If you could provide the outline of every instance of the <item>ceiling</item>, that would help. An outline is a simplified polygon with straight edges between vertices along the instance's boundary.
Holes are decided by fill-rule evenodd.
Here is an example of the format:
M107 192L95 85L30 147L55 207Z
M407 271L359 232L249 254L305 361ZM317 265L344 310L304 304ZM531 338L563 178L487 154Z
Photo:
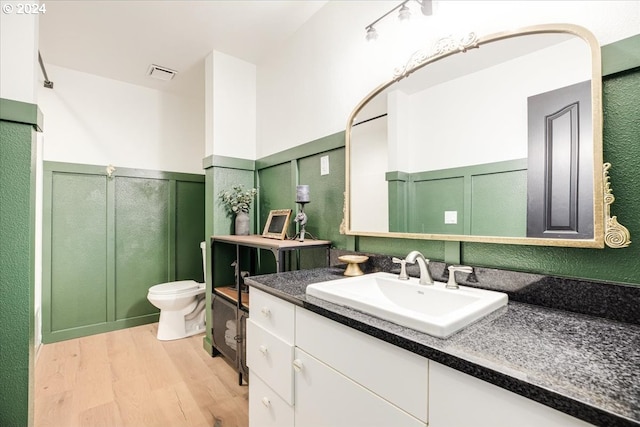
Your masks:
M204 86L204 58L214 50L257 64L297 31L303 24L327 2L319 0L295 0L281 1L261 0L209 1L127 0L98 1L94 0L76 1L50 0L46 3L46 12L39 17L39 49L46 64L51 64L151 88L191 95L202 95ZM147 69L152 64L176 70L178 74L168 83L146 76ZM55 83L55 75L48 71L49 79Z

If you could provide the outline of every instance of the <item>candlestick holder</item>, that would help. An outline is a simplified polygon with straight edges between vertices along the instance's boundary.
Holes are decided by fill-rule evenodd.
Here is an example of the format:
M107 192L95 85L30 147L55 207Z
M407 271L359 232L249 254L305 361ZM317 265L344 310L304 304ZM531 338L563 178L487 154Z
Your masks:
M304 211L304 206L309 202L297 202L300 206L300 210L294 219L294 222L298 223L300 227L299 232L294 236L293 240L298 240L302 242L305 238L307 236L314 240L317 238L310 233L306 231L306 226L308 219L307 215Z
M299 232L294 236L293 240L298 240L302 242L305 238L307 234L311 239L316 240L314 236L306 231L306 226L308 218L304 210L305 205L310 202L309 191L309 185L298 185L296 189L296 201L300 206L300 210L294 219L294 222L298 223L299 227Z

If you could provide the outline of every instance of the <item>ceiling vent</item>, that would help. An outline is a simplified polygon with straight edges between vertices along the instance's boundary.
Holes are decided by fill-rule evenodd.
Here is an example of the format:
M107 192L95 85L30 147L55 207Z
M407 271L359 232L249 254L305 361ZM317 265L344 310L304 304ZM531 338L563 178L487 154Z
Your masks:
M177 71L164 67L152 64L148 67L147 75L153 78L164 81L168 81L172 79L177 73Z

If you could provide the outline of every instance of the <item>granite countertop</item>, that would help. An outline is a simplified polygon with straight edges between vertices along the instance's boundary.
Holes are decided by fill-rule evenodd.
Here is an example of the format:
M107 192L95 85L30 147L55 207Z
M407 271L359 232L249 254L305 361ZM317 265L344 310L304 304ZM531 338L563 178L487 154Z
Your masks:
M508 305L446 339L441 339L344 307L305 295L306 286L321 281L344 278L342 268L322 268L249 277L246 283L299 306L450 367L466 373L596 425L617 426L640 426L640 325L509 300Z

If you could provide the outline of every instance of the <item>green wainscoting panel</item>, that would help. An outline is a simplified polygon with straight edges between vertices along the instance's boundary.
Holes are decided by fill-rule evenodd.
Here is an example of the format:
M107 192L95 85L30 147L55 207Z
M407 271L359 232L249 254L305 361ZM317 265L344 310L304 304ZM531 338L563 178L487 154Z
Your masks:
M33 426L34 376L34 300L35 185L35 157L36 138L33 124L8 121L4 117L12 115L11 104L7 107L3 102L0 120L0 426Z
M43 307L43 316L50 320L50 330L52 332L107 323L107 265L105 261L107 257L107 225L106 208L107 180L106 176L66 173L59 173L52 175L51 213L51 245L49 249L51 253L50 304L50 312Z
M410 198L409 193L411 189L411 175L403 172L387 172L386 179L388 183L388 196L389 204L388 208L389 222L389 232L408 232L409 226L408 222L409 202Z
M176 249L175 280L184 280L192 278L201 283L205 282L202 261L202 253L199 244L194 246L193 242L206 240L203 235L205 208L203 195L204 185L200 182L177 181L176 185L175 212L190 212L190 216L178 215L176 219ZM194 271L198 273L194 277Z
M410 226L409 231L420 233L453 234L464 234L465 201L464 192L465 184L463 176L445 179L414 181L414 193L412 197L415 203L410 209L409 214ZM444 224L444 211L457 211L458 224ZM414 215L417 211L420 215Z
M470 221L470 234L474 235L495 236L526 237L527 199L527 172L522 170L507 172L475 175L471 177L471 209L469 217Z
M202 260L199 246L204 234L204 176L171 172L118 168L112 177L107 177L103 166L44 162L43 264L43 342L48 343L157 321L159 312L146 298L148 288L156 284L174 280L202 280Z
M343 216L345 179L344 133L340 132L288 151L257 161L257 174L260 187L259 224L263 227L271 210L280 209L292 209L292 215L288 230L289 237L295 236L298 230L297 224L293 221L300 207L295 201L296 185L309 185L311 202L305 205L305 212L309 218L306 228L307 232L319 239L332 241L334 245L346 245L347 236L341 235L339 231ZM290 268L309 268L325 265L325 251L305 251L291 258ZM260 272L275 272L275 263L271 254L261 250L260 263ZM329 158L329 174L321 175L320 170L321 158L325 156Z
M169 232L170 193L169 182L164 180L124 177L115 177L115 241L116 281L115 294L116 320L137 317L154 313L158 311L146 298L146 293L150 286L175 280L169 266L173 263L169 252L174 235Z
M408 173L398 171L387 172L385 178L388 182L389 200L389 231L443 234L487 235L506 236L524 236L526 232L526 218L527 196L526 180L527 158L492 163L431 171ZM444 224L445 211L453 211L457 213L457 224Z
M343 218L345 179L345 151L344 146L336 149L319 153L315 155L305 157L298 160L299 184L309 185L311 202L304 207L309 219L306 229L319 239L329 240L336 246L343 247L346 243L346 236L339 234L340 226ZM321 157L329 156L329 175L320 175Z
M292 181L292 175L295 173L294 166L291 162L286 162L277 165L258 170L257 173L259 185L259 192L260 196L259 203L259 223L262 228L268 218L270 210L285 209L293 209L295 202L295 185ZM288 230L289 235L295 234L294 229L290 223ZM257 232L261 233L262 229Z
M295 182L294 177L296 173L294 163L289 161L258 170L257 174L259 186L259 207L258 228L257 233L261 234L264 226L271 210L286 209L292 209L291 221L296 212L295 201ZM259 265L258 269L260 273L271 273L276 271L276 264L273 256L269 251L261 250L259 258ZM295 223L290 222L287 233L290 237L296 234Z

